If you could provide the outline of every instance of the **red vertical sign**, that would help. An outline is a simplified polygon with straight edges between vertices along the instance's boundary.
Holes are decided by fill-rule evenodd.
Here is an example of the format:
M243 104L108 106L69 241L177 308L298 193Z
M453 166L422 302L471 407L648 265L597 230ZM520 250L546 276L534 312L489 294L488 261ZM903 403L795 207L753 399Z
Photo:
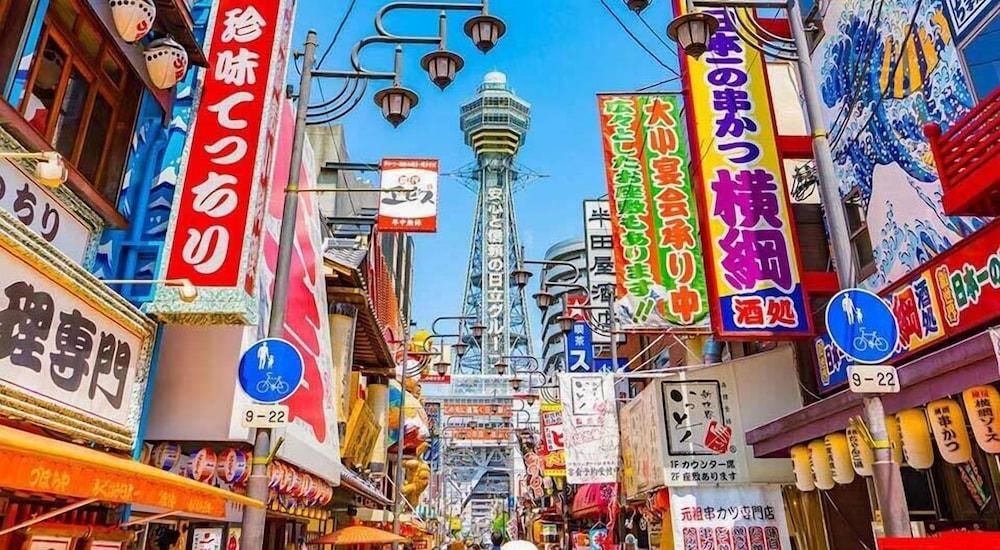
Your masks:
M287 56L287 32L290 14L283 0L217 0L209 45L210 68L206 69L184 171L183 181L175 207L176 219L169 239L166 279L188 278L198 287L241 290L252 295L254 285L252 269L259 241L264 189L262 180L270 161L270 149L273 144L278 103L273 101L274 90L282 85Z

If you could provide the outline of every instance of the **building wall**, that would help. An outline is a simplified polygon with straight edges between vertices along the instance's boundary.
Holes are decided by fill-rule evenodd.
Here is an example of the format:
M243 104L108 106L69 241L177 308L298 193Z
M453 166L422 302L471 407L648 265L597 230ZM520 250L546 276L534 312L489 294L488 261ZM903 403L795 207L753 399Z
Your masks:
M541 316L541 355L542 369L547 373L555 372L563 369L565 365L565 340L555 320L562 315L563 309L558 299L572 290L557 287L548 290L557 297L557 302ZM586 270L587 266L585 245L582 240L570 239L555 244L546 251L544 259L570 262L580 270L580 279L577 283L586 285ZM567 266L554 266L543 269L539 280L567 283L573 280L573 271Z
M813 55L842 196L857 188L864 204L875 257L876 270L863 284L878 291L983 226L985 219L945 216L941 204L942 191L927 140L922 133L923 124L935 122L947 129L974 105L954 31L956 21L943 0L830 0L821 24L825 33Z

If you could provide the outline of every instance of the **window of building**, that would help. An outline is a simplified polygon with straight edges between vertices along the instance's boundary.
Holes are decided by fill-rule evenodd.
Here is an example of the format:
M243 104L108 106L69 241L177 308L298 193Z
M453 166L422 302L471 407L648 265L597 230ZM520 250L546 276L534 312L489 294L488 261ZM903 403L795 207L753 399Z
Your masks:
M75 0L53 0L47 12L36 55L30 68L27 90L20 109L30 124L40 133L110 202L117 200L142 86L136 77L129 71L111 39L102 33L99 23L87 16L88 8L77 4Z
M873 250L864 207L859 189L855 189L844 198L844 204L850 238L855 264L859 270L859 277L863 279L874 272L875 268Z
M1000 87L1000 50L997 46L1000 42L1000 11L992 16L993 17L972 39L966 42L962 49L966 67L973 90L977 98L981 100L987 97L994 91Z
M33 0L0 0L0 91L6 91L12 79L18 62L17 57L21 47L21 40L27 26L29 16L33 7Z

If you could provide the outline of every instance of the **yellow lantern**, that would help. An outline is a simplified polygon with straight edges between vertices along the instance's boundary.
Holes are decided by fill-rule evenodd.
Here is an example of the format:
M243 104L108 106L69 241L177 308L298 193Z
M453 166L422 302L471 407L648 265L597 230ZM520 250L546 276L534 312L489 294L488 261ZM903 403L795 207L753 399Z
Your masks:
M891 445L892 459L901 466L906 464L904 458L902 448L902 437L900 433L898 421L894 415L887 415L885 421L887 434Z
M925 413L921 408L912 408L900 411L895 415L898 423L902 445L903 454L907 465L916 469L928 469L933 465L934 457L933 447Z
M797 445L789 449L796 481L796 486L800 491L807 492L813 491L816 487L810 465L809 449L804 445Z
M808 446L811 468L814 476L816 488L823 490L831 490L835 485L833 474L832 460L823 439L817 439L810 442Z
M1000 411L1000 393L993 385L985 385L969 388L963 392L963 399L977 443L985 452L993 454L1000 453L1000 420L996 417Z
M844 485L852 483L855 478L855 472L852 466L851 454L846 435L839 432L835 432L824 437L824 442L828 455L830 456L833 468L833 478L836 483Z
M873 472L874 452L868 441L865 439L860 431L853 427L848 427L846 431L846 437L850 448L851 460L853 468L858 475L867 476L872 476Z
M943 459L952 464L962 464L971 461L971 446L966 426L964 414L956 401L951 399L944 399L931 402L927 406L928 414L936 443Z

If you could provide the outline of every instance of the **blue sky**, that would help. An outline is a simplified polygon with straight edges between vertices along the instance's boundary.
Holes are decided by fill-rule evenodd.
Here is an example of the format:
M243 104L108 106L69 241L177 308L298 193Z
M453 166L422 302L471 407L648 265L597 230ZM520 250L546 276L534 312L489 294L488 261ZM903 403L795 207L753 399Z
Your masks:
M541 258L548 246L568 238L582 238L582 200L606 194L595 94L608 91L632 91L673 76L627 36L599 0L491 0L491 12L506 21L509 30L494 50L483 56L461 31L468 12L452 12L449 16L449 49L462 55L467 63L453 84L443 92L433 85L418 64L426 46L408 46L404 54L403 84L419 93L420 102L408 120L396 130L384 121L370 96L385 84L374 80L362 102L343 120L351 160L374 162L388 156L440 158L444 173L475 160L458 127L458 106L473 96L486 71L502 70L517 94L532 104L532 126L518 158L521 164L548 176L515 196L520 233L529 258ZM439 232L432 235L416 235L414 317L420 326L428 326L435 317L459 315L466 275L475 197L456 180L444 177L441 186ZM299 0L293 46L299 50L309 27L319 32L320 52L325 50L351 0ZM359 39L374 33L374 14L389 0L359 0L322 68L348 70L350 50ZM388 30L397 34L428 35L437 33L437 12L417 13L402 11L385 18ZM659 58L676 68L676 55L661 43L620 0L605 1ZM672 13L670 0L655 0L642 16L663 40ZM361 63L370 70L391 71L391 46L369 46L365 51ZM322 87L328 95L339 88L338 82L329 81ZM537 313L532 305L533 335L538 336ZM678 90L675 81L656 90Z

